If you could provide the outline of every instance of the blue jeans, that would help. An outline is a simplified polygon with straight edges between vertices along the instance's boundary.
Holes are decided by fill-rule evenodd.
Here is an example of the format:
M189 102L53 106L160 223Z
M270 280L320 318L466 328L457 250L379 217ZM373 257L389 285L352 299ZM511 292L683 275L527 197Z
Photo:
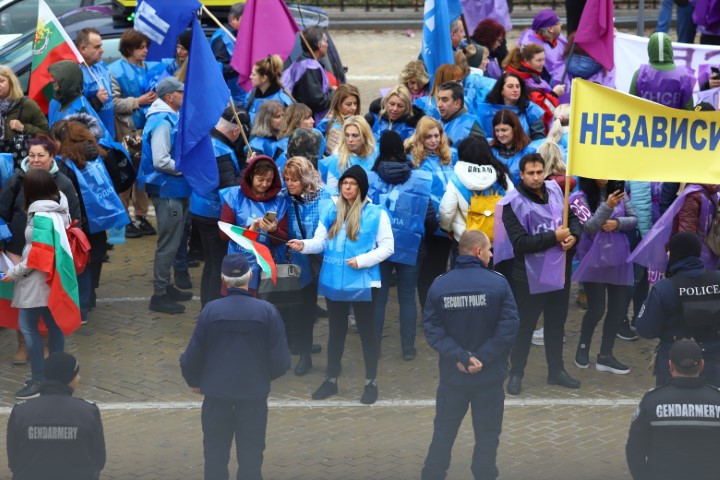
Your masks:
M381 287L378 292L375 314L376 334L380 345L384 327L385 317L385 310L388 299L391 277L394 269L397 274L397 287L399 307L400 335L402 348L413 348L415 343L417 316L417 310L415 296L419 270L418 265L407 265L386 260L380 264L381 280Z
M672 13L674 2L674 0L661 0L656 28L656 32L669 33L670 26L672 19Z
M43 340L38 325L41 315L49 333L49 352L51 353L64 350L64 335L58 326L48 307L36 307L34 308L23 308L19 310L19 326L27 345L31 367L31 373L32 379L38 382L44 380L44 351Z
M93 280L90 265L88 265L86 269L81 274L77 276L78 284L78 289L80 304L81 317L82 321L87 321L87 315L91 308L91 296L93 289Z
M692 19L694 5L690 5L683 7L677 6L677 25L678 41L682 43L694 43L694 39L696 34L696 27ZM660 6L658 19L656 27L656 32L669 33L672 18L673 0L662 0Z

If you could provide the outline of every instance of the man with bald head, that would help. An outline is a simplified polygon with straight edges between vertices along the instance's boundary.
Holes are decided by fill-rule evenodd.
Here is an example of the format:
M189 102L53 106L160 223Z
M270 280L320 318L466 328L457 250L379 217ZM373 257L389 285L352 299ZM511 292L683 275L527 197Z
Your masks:
M471 404L475 444L471 469L475 479L497 479L496 454L501 430L504 407L503 383L508 374L508 357L519 327L519 316L513 295L506 279L487 267L492 257L491 243L484 233L467 229L459 239L459 256L453 269L435 280L429 290L423 313L423 323L429 345L439 352L440 383L437 392L434 432L422 473L422 480L444 479L450 463L452 447L467 409Z

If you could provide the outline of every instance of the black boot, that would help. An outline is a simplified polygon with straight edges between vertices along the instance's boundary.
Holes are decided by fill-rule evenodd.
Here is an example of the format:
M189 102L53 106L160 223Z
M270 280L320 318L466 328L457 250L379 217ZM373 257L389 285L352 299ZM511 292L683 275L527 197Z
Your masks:
M297 364L294 371L296 376L302 376L306 374L312 367L312 360L311 355L306 353L307 354L301 354Z

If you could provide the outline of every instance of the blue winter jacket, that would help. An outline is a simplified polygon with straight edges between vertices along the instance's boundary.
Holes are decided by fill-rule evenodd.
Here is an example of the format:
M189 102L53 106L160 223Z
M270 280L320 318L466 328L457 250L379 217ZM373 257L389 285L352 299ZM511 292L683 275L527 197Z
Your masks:
M503 276L484 267L478 258L463 255L458 257L455 268L435 280L429 290L423 313L423 323L428 344L440 353L439 363L440 383L449 386L469 387L502 383L508 374L508 357L519 327L519 317L515 301L508 283ZM467 366L470 355L483 362L483 370L474 374L467 374L459 371L456 365L458 361Z

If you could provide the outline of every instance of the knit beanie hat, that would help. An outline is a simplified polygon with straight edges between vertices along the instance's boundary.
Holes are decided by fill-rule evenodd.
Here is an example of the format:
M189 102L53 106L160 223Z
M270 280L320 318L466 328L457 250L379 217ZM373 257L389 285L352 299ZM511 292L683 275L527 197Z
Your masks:
M701 244L699 238L695 234L688 232L678 232L670 238L668 246L669 250L669 256L668 267L685 258L690 257L700 257L701 253Z
M358 183L360 191L360 196L362 201L364 201L367 195L369 187L369 183L368 179L367 174L363 168L358 165L354 165L349 168L344 172L340 178L338 187L341 188L342 181L346 178L350 178L355 179Z
M45 359L44 366L44 371L45 379L48 380L57 381L63 384L69 384L79 372L79 364L76 358L71 354L64 352L53 352Z

